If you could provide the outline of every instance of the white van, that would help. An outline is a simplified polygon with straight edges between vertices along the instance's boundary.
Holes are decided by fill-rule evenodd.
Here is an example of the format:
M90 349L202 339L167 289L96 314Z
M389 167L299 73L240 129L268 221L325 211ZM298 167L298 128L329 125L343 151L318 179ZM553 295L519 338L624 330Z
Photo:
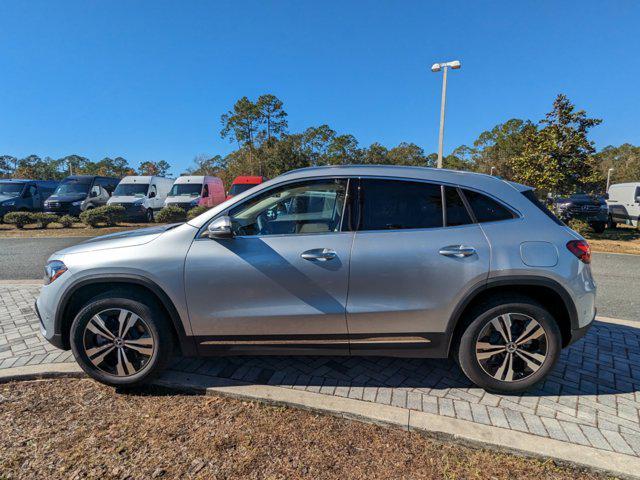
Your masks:
M173 205L188 210L197 206L204 206L211 208L223 202L226 196L223 183L220 178L212 176L180 176L174 183L165 201L165 206Z
M613 228L619 223L630 225L640 228L640 182L632 182L628 183L614 184L609 187L607 203L609 211L609 224Z
M127 219L134 220L144 219L150 222L154 220L154 212L159 211L163 206L166 198L173 184L173 179L156 176L127 176L120 181L107 204L110 205L120 205L124 207Z

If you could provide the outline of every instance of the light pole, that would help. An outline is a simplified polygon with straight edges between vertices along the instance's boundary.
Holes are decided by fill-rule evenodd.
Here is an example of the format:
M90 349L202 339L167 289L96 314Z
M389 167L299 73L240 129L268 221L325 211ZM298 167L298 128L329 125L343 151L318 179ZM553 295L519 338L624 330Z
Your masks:
M610 184L610 179L612 171L614 171L614 168L609 168L608 171L607 176L607 180L605 193L608 193L609 188Z
M433 64L431 68L431 72L438 72L443 69L443 79L441 103L439 138L437 168L442 168L443 164L443 141L444 133L445 111L448 68L457 69L461 68L461 62L457 60L453 61Z

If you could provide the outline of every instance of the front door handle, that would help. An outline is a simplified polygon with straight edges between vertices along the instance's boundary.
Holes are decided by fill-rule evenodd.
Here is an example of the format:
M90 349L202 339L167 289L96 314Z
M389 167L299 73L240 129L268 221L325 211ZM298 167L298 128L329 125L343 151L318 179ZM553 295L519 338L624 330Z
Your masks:
M328 248L318 248L305 251L301 254L301 258L311 261L326 261L331 260L337 257L337 253L333 250Z
M452 245L443 247L439 250L439 254L445 256L451 257L460 258L468 257L476 253L476 249L472 247L463 245Z

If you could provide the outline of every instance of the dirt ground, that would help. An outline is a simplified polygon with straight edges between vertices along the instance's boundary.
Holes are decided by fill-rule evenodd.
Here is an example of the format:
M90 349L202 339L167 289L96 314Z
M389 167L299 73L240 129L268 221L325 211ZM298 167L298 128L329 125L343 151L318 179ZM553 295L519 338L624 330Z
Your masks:
M594 252L611 253L617 253L640 254L640 230L630 226L621 225L614 229L608 229L602 234L589 233L585 236Z
M34 225L27 225L21 230L17 229L14 225L4 224L0 224L0 238L30 238L53 237L96 236L158 225L154 223L121 223L116 227L106 227L90 228L81 223L75 224L70 228L64 228L60 225L56 223L52 223L45 229L39 229Z
M596 479L598 475L558 466L550 461L545 462L427 439L421 435L312 413L300 410L216 397L180 394L155 387L133 393L120 393L87 379L60 379L0 384L0 479L33 478L60 479L93 478L117 479L176 478L208 478L241 479L251 478L370 479L408 478L412 479L477 478Z

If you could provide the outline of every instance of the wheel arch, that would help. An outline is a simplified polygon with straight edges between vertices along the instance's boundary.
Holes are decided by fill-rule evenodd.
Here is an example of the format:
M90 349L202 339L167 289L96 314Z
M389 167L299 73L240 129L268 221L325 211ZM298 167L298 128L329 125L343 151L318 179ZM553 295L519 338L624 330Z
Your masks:
M574 303L568 291L556 281L548 278L532 276L509 276L489 279L486 283L475 288L468 294L455 310L447 331L448 344L447 353L450 355L461 336L467 323L466 314L479 304L497 295L514 294L514 293L530 297L549 310L557 321L562 335L562 346L565 347L571 343L571 330L578 328L578 314Z
M69 349L70 328L74 318L86 301L105 291L123 287L130 291L136 292L146 295L150 295L162 309L169 320L182 355L188 356L196 354L195 343L191 337L187 336L180 316L173 302L165 292L153 281L144 277L133 275L112 276L107 277L99 276L86 278L79 281L66 290L62 297L55 314L54 325L54 331L60 334L64 348Z

